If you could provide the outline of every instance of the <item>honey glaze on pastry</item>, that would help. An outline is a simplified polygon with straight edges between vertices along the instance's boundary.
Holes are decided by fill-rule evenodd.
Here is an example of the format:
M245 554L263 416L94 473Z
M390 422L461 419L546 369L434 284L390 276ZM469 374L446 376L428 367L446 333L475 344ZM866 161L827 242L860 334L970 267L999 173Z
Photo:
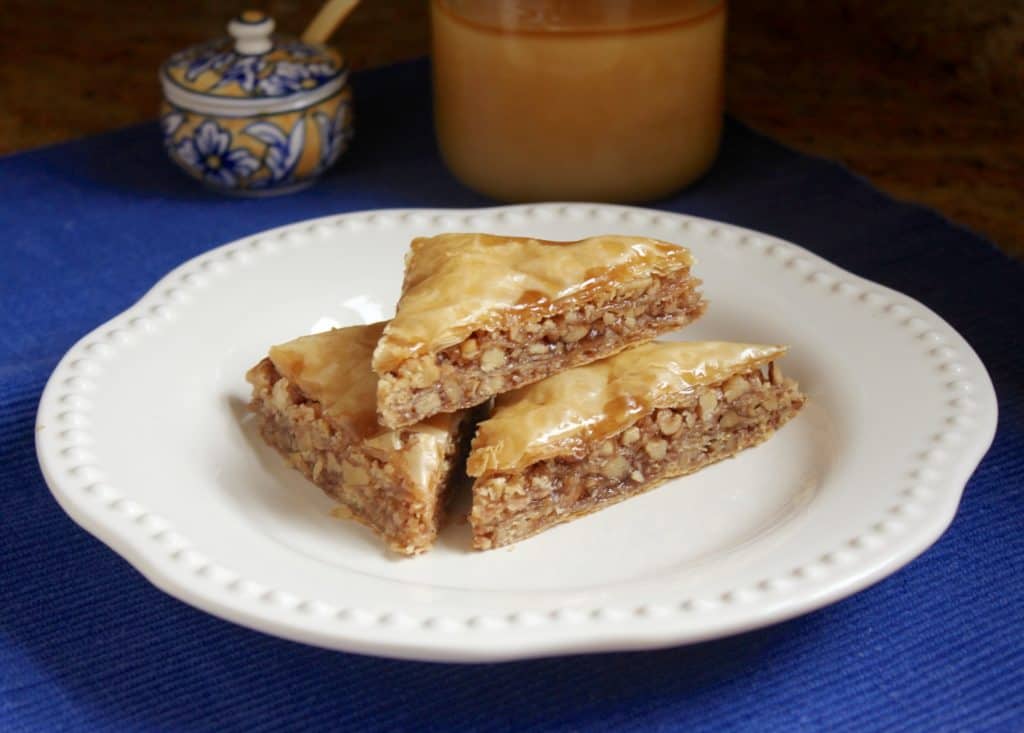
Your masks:
M472 407L501 394L581 364L590 363L687 325L703 314L706 306L699 289L700 281L691 275L692 257L684 247L641 237L609 235L569 242L479 234L448 234L414 240L407 257L403 291L396 308L397 314L384 331L373 356L373 367L380 377L377 400L380 423L393 428L415 423L433 414Z
M688 250L677 245L643 237L606 235L568 242L472 233L453 233L413 239L408 256L402 296L395 318L386 327L372 363L378 373L394 369L403 359L429 351L437 351L458 343L475 330L501 328L508 319L522 316L524 311L544 314L570 307L573 300L584 300L589 291L629 281L643 273L664 274L690 267L694 262Z
M652 342L620 353L613 357L555 375L540 382L498 397L493 416L480 424L467 467L470 476L480 476L493 471L514 471L551 456L582 453L592 443L617 433L653 409L677 403L681 395L693 392L696 387L721 381L739 369L755 369L784 355L787 347L723 342Z
M339 504L336 515L355 519L380 534L392 550L402 554L415 554L429 549L440 527L453 480L462 473L461 464L472 421L467 411L435 415L425 421L392 431L377 424L375 405L377 378L370 367L371 355L385 323L378 323L339 329L302 337L277 346L245 376L254 389L250 408L256 414L263 440L278 451L288 462Z
M786 351L780 346L710 342L653 342L551 377L498 398L491 417L480 425L468 462L468 473L476 477L470 521L475 549L490 549L512 543L648 491L670 478L691 473L765 441L799 412L806 400L795 381L784 377L776 362Z

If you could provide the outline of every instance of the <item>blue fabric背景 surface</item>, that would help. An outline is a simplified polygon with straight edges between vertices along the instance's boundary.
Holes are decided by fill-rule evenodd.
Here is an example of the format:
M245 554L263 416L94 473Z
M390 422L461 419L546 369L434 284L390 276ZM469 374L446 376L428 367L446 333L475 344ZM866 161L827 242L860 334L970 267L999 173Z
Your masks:
M64 515L45 487L34 456L34 413L43 384L60 357L82 335L131 304L168 270L206 249L250 233L309 217L380 207L468 207L493 203L461 187L443 168L432 138L427 67L419 62L355 76L357 137L354 147L319 185L301 194L270 200L226 199L204 191L168 163L152 124L0 160L0 314L0 659L0 730L277 730L313 728L352 730L751 730L1018 731L1024 728L1024 374L1019 356L1024 270L989 244L926 210L892 201L834 164L800 156L730 121L719 162L700 184L651 206L745 225L791 240L850 270L920 299L964 334L987 364L1000 399L1000 423L995 443L969 484L956 519L937 544L896 575L849 599L788 623L715 642L655 652L595 655L476 666L398 662L325 651L265 636L210 617L163 594Z

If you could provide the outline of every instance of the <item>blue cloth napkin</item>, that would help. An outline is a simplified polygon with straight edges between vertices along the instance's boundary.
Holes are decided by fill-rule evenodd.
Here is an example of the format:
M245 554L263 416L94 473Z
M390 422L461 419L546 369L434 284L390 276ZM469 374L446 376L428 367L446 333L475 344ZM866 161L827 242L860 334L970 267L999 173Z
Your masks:
M1024 731L1024 374L1020 352L1024 270L985 241L924 209L891 200L837 165L796 154L730 121L721 156L712 173L691 190L651 205L753 227L799 243L844 267L921 299L966 336L990 368L1000 399L1001 418L995 444L969 484L957 517L940 541L906 568L857 596L791 622L712 643L661 651L574 657L482 666L398 662L326 651L269 637L205 615L155 589L126 562L67 519L50 495L37 468L33 444L34 410L47 375L74 340L134 302L170 268L212 246L286 222L350 210L400 206L465 207L491 203L461 187L442 167L431 136L428 67L420 62L356 76L358 137L354 148L318 186L302 194L271 200L233 200L206 193L168 164L152 124L0 160L0 639L0 731L281 730L306 729L455 731L460 730Z

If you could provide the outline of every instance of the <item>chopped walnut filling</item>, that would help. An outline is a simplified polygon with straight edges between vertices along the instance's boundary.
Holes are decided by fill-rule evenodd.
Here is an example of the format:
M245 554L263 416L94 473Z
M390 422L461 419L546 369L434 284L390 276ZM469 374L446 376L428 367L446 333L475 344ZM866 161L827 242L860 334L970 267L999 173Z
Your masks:
M249 373L253 387L253 397L250 407L259 417L261 434L265 441L280 452L290 464L344 507L344 513L380 534L396 553L411 555L428 549L436 537L442 519L454 468L467 447L456 433L447 441L439 472L432 486L419 487L410 479L406 457L417 450L425 436L411 431L399 431L396 446L383 448L372 441L354 440L327 417L319 403L306 397L300 389L279 374L269 360L264 360Z
M561 456L533 463L522 474L497 473L479 478L474 488L474 502L470 520L474 530L474 547L485 550L515 542L559 523L568 521L649 489L668 478L690 473L767 439L802 407L804 398L793 381L785 378L774 362L763 372L759 368L681 396L678 404L654 410L614 436L595 445L583 457Z
M378 400L381 423L391 426L409 425L437 412L448 412L482 403L493 396L539 380L566 369L603 358L691 322L703 313L705 305L697 288L699 282L684 272L668 276L656 276L621 286L617 291L596 293L592 300L564 313L544 318L527 315L511 318L505 330L491 331L480 330L459 344L436 353L408 359L393 372L381 375Z

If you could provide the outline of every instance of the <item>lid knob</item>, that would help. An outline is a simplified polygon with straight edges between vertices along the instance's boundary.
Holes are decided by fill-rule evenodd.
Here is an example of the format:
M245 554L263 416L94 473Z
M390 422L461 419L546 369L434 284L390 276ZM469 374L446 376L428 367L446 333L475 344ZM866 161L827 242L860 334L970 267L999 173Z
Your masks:
M265 53L273 47L273 43L270 37L275 27L273 19L261 11L248 10L229 22L227 28L229 33L235 40L235 50L241 54L251 55Z

